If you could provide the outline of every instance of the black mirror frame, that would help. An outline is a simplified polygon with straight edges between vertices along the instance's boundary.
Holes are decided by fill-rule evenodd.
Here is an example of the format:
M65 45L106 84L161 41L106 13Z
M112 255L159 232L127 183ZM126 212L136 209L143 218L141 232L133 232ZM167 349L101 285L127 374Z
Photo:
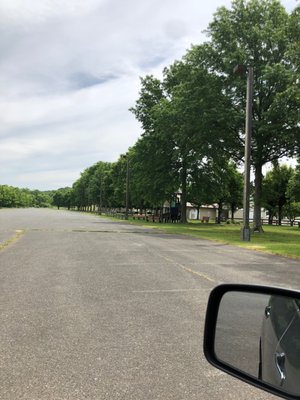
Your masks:
M233 291L238 292L244 292L269 295L273 295L296 298L300 300L300 292L287 289L265 286L238 284L221 284L213 289L209 297L206 314L205 322L203 348L205 357L210 364L219 369L245 382L283 398L287 399L300 400L300 395L296 396L285 392L272 385L266 383L218 359L215 353L214 346L215 342L216 326L220 302L225 293Z

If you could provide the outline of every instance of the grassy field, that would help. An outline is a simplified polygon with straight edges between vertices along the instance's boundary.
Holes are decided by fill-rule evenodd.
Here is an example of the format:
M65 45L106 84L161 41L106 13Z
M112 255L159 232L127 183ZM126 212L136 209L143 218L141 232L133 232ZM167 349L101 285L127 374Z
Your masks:
M300 230L297 226L293 227L285 226L271 226L263 225L264 233L258 233L252 234L250 242L243 242L240 238L241 225L229 224L223 224L219 225L214 223L204 224L197 222L192 222L187 224L155 223L134 220L129 220L130 223L150 227L174 234L180 234L212 240L228 244L239 246L250 249L276 254L293 258L300 258Z

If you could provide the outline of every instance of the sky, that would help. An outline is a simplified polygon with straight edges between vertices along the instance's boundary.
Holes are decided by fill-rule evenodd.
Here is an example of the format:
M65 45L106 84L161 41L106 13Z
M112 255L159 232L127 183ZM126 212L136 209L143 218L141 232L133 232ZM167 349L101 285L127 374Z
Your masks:
M230 8L231 0L143 0L0 0L0 184L40 190L50 190L73 185L83 170L99 161L115 161L134 144L143 131L130 110L139 96L140 77L150 74L160 77L164 68L183 56L192 44L198 44L207 39L204 33L217 8L223 5ZM283 0L282 3L289 12L297 5L297 0Z

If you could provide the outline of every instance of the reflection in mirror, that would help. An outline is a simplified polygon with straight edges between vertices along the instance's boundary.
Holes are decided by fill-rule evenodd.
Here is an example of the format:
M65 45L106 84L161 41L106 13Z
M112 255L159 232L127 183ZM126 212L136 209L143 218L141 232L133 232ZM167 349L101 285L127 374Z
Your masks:
M287 297L241 292L227 292L223 297L220 304L216 329L215 346L215 354L219 360L252 376L281 389L290 394L300 395L300 323L299 300Z

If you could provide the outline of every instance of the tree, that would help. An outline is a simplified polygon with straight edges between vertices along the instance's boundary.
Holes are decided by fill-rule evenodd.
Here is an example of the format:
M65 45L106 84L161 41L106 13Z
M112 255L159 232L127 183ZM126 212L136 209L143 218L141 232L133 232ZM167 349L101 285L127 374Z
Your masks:
M90 172L89 168L86 168L81 174L80 178L75 181L72 186L73 192L73 199L74 205L76 205L78 209L82 211L87 209L89 205L88 188L88 184L90 177Z
M71 208L73 193L72 188L68 187L64 187L66 188L61 188L55 191L53 197L52 203L59 209L61 208L59 207L65 207L69 209Z
M290 34L289 28L293 29L290 24L291 19L278 0L233 0L231 9L219 8L207 30L212 41L206 44L208 57L207 61L213 71L223 78L224 90L235 108L240 114L240 126L236 133L243 144L244 138L243 129L246 83L232 74L233 68L236 64L251 65L254 69L254 92L252 146L252 162L255 174L255 201L254 230L261 230L261 206L262 168L265 163L276 161L284 156L293 156L299 147L300 136L299 131L299 90L291 89L295 83L297 75L293 48L298 39ZM242 160L242 146L236 154L238 159Z
M71 200L72 204L76 205L79 210L83 210L96 211L96 205L101 212L102 204L108 205L111 197L110 190L111 192L111 172L113 167L113 163L99 161L99 162L87 168L82 172L80 177L73 185L73 189L71 193Z
M230 208L231 214L231 219L234 223L234 214L238 208L242 207L243 203L243 176L237 169L235 163L229 163L228 168L227 176L228 194L226 200Z
M170 151L168 146L164 139L158 135L153 134L151 135L146 135L139 139L133 148L130 149L127 155L129 164L129 177L130 199L133 206L140 209L149 208L161 208L165 201L171 197L179 186L178 182L172 173L173 171Z
M300 202L300 159L298 159L298 164L296 167L295 172L291 178L288 183L287 192L287 196L291 201L296 202Z
M172 136L170 130L164 129L160 108L162 108L166 99L166 95L162 82L152 76L147 76L141 79L141 88L139 97L134 106L131 110L142 126L143 132L141 137L134 147L134 151L130 158L130 186L136 201L138 196L140 205L149 202L152 206L157 207L161 205L174 194L180 185L177 173L176 158Z
M110 185L109 180L109 175L111 171L112 167L112 163L100 161L94 165L92 170L89 170L90 176L88 183L88 193L94 208L98 205L99 212L101 215L103 206L107 207L109 200Z
M211 204L215 202L216 198L216 189L213 184L214 180L213 175L214 173L212 161L206 160L194 166L194 168L191 173L193 178L188 187L188 197L189 201L197 207L197 219L199 219L200 213L200 207L205 204Z
M50 207L52 200L52 196L51 192L44 192L37 190L32 190L21 188L14 187L6 185L0 185L0 207L18 207Z
M293 226L295 219L300 216L300 202L288 202L284 207L284 215L289 219L291 226Z
M183 62L175 62L170 68L165 70L165 84L167 95L167 99L159 109L158 121L165 131L172 135L173 152L176 156L177 173L180 180L181 196L181 222L186 223L186 215L187 191L189 183L193 181L192 173L197 165L206 157L210 156L210 150L211 142L208 138L208 131L213 129L213 123L216 119L215 111L217 106L215 103L221 94L218 85L218 79L211 75L204 69L199 68L194 70L194 64ZM211 135L210 139L214 137L216 135Z
M284 206L288 203L289 199L287 195L287 190L289 182L292 177L294 172L291 166L284 165L280 165L276 162L273 169L267 173L263 181L262 189L262 203L269 212L269 223L272 223L273 216L277 214L278 216L278 222L280 226L283 216L283 212Z
M153 182L164 180L164 175L170 177L168 188L173 187L173 192L180 187L181 193L181 222L186 223L186 207L188 186L193 181L192 172L196 170L196 165L209 158L222 159L226 156L217 150L223 142L228 130L225 122L230 118L223 118L226 109L228 114L228 100L222 93L222 84L218 76L212 74L204 67L198 65L191 56L172 65L164 70L164 78L162 82L152 77L146 77L142 82L142 89L136 105L132 110L137 118L142 124L144 131L139 147L151 144L153 152L158 158L161 168L155 169L159 173L151 178Z

